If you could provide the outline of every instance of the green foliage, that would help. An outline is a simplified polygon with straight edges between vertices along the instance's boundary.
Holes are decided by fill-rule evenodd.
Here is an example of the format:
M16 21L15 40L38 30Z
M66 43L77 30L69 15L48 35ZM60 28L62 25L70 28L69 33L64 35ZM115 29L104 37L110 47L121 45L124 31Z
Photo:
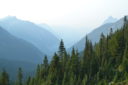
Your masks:
M17 80L15 84L18 85L23 85L23 77L22 68L20 68L18 69Z
M9 85L9 75L8 74L4 69L2 73L1 72L0 81L0 85Z
M65 49L63 40L61 40L58 53L60 57L63 57L65 52Z
M52 59L49 64L48 61L47 56L44 57L44 59L43 64L38 65L37 67L36 74L33 78L31 77L28 78L25 84L26 85L128 85L128 22L126 16L124 20L125 22L125 24L121 30L117 30L114 34L111 28L110 33L110 34L106 36L102 34L101 35L100 41L94 45L93 45L91 41L86 37L85 48L81 55L79 55L78 51L73 48L72 51L73 52L69 55L66 51L65 47L64 46L63 40L61 40L58 53L55 53ZM9 84L9 80L8 75L4 70L1 76L0 84L4 85L8 85ZM17 85L23 85L22 80L23 76L22 75L22 70L20 69L19 68L18 75Z

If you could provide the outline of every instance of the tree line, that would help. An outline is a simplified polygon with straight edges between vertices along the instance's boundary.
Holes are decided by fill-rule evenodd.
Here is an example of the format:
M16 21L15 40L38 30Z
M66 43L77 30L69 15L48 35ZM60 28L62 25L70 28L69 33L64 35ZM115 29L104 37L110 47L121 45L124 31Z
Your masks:
M127 17L124 17L124 25L121 29L114 32L113 33L112 28L110 32L106 37L102 32L99 42L93 45L91 41L86 37L85 47L84 51L80 52L78 52L78 50L74 48L73 48L71 53L68 53L65 48L63 40L61 40L59 47L59 51L55 53L51 61L48 61L47 56L45 56L43 62L37 66L36 73L34 77L28 77L27 80L23 81L23 77L22 70L20 67L18 71L17 80L12 85L127 85L128 83L128 22ZM0 76L0 85L11 85L12 81L11 83L9 80L9 76L8 74L4 69Z

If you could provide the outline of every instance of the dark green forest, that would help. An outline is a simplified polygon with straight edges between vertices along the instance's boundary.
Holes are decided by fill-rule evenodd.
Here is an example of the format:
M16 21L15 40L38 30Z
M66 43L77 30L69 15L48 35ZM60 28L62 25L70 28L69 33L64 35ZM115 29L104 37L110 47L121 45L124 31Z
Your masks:
M32 76L29 77L25 80L23 80L24 75L23 74L23 69L21 68L20 67L17 73L17 79L14 81L10 81L9 76L9 74L4 69L0 76L0 85L128 85L128 22L125 16L124 20L125 22L123 27L115 32L111 29L110 33L106 36L103 34L101 34L101 37L99 42L93 45L91 41L86 37L85 47L84 51L79 53L77 49L73 48L71 53L68 53L65 48L63 40L61 40L58 52L55 53L51 61L48 61L47 56L44 57L44 60L42 60L42 64L39 64L37 67L35 76L31 77Z

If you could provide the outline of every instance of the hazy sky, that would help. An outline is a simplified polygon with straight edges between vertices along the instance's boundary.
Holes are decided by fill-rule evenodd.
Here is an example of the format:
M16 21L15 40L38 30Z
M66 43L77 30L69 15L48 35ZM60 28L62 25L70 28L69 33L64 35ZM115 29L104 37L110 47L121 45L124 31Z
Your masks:
M62 29L58 27L62 27L62 28L66 27L65 29L68 30L67 28L74 28L69 31L75 32L74 30L76 29L76 33L78 29L79 30L80 30L79 34L77 33L77 35L81 35L79 36L77 40L84 35L85 35L85 31L87 33L98 26L100 26L103 22L106 19L110 16L112 16L119 19L120 18L128 14L128 0L0 0L0 18L2 18L9 15L12 16L16 16L21 19L32 21L38 23L43 23L47 24L51 26L55 29ZM63 35L64 31L63 33L59 33ZM69 40L71 40L70 37ZM70 35L70 32L69 33Z
M97 26L101 24L108 16L112 16L116 18L119 18L123 16L128 14L128 0L0 0L0 18L10 15L15 16L22 19L29 20L40 23L44 23L55 26L62 25L72 27L83 27L92 28Z

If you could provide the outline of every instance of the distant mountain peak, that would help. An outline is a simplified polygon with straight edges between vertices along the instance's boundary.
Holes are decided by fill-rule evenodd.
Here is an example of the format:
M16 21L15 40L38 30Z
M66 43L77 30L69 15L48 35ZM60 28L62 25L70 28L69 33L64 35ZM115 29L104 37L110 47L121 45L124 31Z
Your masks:
M108 21L109 20L114 20L112 19L117 20L112 17L109 17L108 20L106 21L108 22L106 22L102 25L97 28L96 28L91 32L87 35L89 40L91 40L93 44L97 43L100 39L101 33L102 33L106 36L109 34L110 30L110 28L112 28L114 33L115 31L122 28L124 24L124 17L123 17L116 21L112 23L112 21L110 24L110 21ZM83 51L85 46L85 40L86 42L85 37L87 36L85 36L68 50L72 51L71 50L73 46L74 47L79 50L79 52ZM126 15L125 19L127 17Z
M14 21L12 22L19 20L16 16L7 16L1 19L0 20L1 21L6 21L10 22Z
M17 18L16 16L9 16L11 15L5 17L2 19L12 19L10 20L14 19L18 19Z
M115 23L118 19L111 16L110 16L102 23L104 24L111 23Z
M37 47L39 50L45 54L50 55L52 55L58 48L59 39L52 33L47 30L46 29L45 27L49 27L45 25L44 27L45 28L43 28L32 22L25 20L19 19L21 18L17 18L14 16L9 16L5 18L4 17L1 21L0 19L0 25L6 30L13 35L30 43Z
M18 18L15 16L10 16L10 15L5 18Z

